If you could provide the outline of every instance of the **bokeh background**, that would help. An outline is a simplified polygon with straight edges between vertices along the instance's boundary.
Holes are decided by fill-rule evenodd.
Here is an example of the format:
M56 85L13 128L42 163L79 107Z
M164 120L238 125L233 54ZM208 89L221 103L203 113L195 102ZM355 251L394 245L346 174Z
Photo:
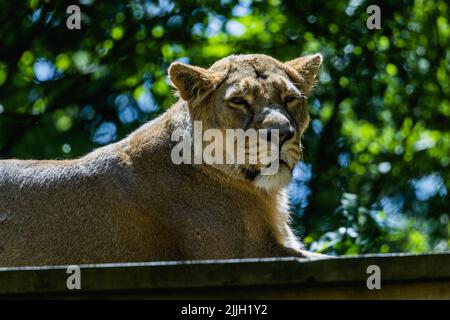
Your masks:
M243 53L266 53L284 61L309 53L321 52L326 59L316 90L310 100L311 124L304 140L304 159L295 168L293 181L289 189L294 214L294 226L309 249L334 254L444 251L449 249L450 126L450 9L447 0L397 0L378 3L381 9L381 30L368 30L366 9L374 1L352 0L317 1L258 0L187 1L157 0L61 1L61 0L0 1L0 158L72 158L80 156L95 148L120 139L145 122L165 111L175 100L166 75L167 65L176 60L206 67L225 55ZM81 30L68 30L66 8L77 3L83 13Z

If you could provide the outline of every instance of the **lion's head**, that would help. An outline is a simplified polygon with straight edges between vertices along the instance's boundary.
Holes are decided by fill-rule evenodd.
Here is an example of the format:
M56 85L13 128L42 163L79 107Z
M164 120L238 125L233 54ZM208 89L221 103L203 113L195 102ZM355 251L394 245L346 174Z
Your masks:
M258 54L249 55L233 55L220 60L207 69L176 62L169 67L169 76L181 98L187 102L192 121L202 121L202 130L217 129L224 133L227 129L259 130L264 129L278 131L279 165L275 175L261 175L263 163L227 164L215 166L234 178L252 181L256 186L268 190L278 189L289 184L292 171L301 156L301 137L309 122L307 100L316 79L322 60L322 55L316 54L302 57L283 63L269 56ZM246 153L250 150L250 145L245 143Z

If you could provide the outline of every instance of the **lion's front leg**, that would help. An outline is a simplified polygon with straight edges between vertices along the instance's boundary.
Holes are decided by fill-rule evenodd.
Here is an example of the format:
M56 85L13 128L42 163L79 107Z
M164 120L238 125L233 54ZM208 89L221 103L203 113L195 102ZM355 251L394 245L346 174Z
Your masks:
M282 257L291 256L310 259L323 259L329 257L322 254L310 252L303 249L303 245L294 234L290 226L286 223L283 227L284 235L280 244L279 240L275 245L275 249L278 256L284 256Z
M329 258L329 256L317 253L309 252L310 251L296 249L283 246L281 246L276 249L276 255L280 257L296 257L310 259L320 259Z

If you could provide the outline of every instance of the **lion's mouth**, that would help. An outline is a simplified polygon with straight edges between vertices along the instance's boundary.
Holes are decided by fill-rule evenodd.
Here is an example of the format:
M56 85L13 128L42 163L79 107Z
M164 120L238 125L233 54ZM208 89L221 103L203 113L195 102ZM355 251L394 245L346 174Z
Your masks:
M259 169L253 168L242 168L244 175L247 180L253 181L261 172Z
M257 168L251 167L246 167L241 169L244 175L247 180L252 181L258 176L261 174L261 170ZM286 166L288 169L292 171L292 169L290 165L284 160L283 159L279 159L279 164L282 165ZM268 168L272 165L268 164L266 168Z
M279 163L285 165L289 170L293 170L292 169L287 162L280 158L279 161Z

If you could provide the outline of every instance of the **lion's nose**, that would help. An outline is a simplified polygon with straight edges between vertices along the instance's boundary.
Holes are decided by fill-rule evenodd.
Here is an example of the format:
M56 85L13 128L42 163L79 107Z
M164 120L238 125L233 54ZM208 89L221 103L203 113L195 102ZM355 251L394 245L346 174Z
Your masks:
M289 126L290 127L279 128L274 130L278 130L280 144L281 146L284 142L289 140L294 136L295 132L293 128ZM272 137L272 131L275 129L269 129L271 128L267 129L267 140L270 141L271 141Z

